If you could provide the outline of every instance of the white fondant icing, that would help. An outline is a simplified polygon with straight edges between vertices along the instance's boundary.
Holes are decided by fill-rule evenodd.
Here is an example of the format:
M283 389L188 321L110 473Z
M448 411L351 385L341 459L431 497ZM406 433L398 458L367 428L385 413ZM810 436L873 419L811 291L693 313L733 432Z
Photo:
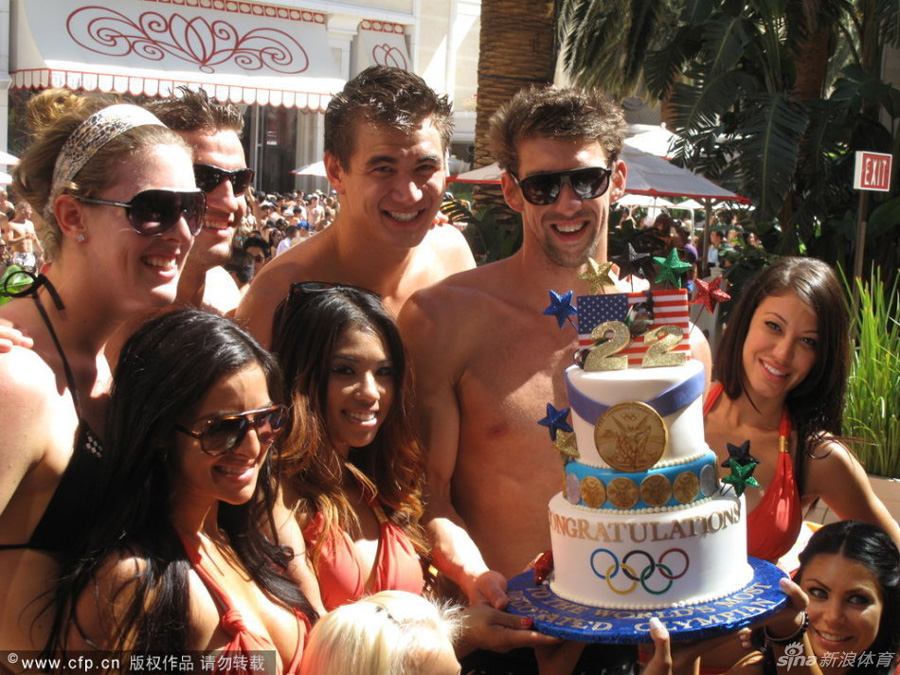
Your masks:
M606 608L653 609L706 602L725 596L747 585L752 580L752 568L747 564L745 510L743 497L738 498L731 494L718 496L691 508L652 514L631 512L613 513L573 506L560 493L550 500L549 509L554 572L551 588L560 597L582 604ZM639 580L645 574L643 587Z

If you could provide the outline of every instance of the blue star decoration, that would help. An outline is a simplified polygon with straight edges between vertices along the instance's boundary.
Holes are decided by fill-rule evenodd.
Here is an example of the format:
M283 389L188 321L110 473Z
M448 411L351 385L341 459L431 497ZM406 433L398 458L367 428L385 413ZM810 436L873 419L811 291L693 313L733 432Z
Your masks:
M732 459L743 466L750 463L760 464L759 460L750 454L750 441L746 440L745 442L739 445L735 445L730 443L726 444L729 455L729 459L723 462L720 466L727 468L729 467L729 463Z
M647 253L637 253L630 242L628 242L626 252L618 256L614 256L610 259L619 267L619 277L623 279L632 275L644 279L646 278L644 266L651 261L647 260L651 256Z
M571 302L573 294L571 289L561 296L551 289L549 292L551 303L542 313L545 315L552 315L556 317L558 323L558 327L562 328L568 319L568 317L577 315L577 310L572 306Z
M558 431L573 432L573 429L566 420L566 418L570 412L570 408L565 408L558 410L550 403L547 403L547 415L542 419L538 421L538 424L549 428L551 441L556 441Z
M670 282L676 288L681 288L681 278L693 265L681 261L678 257L678 253L676 249L672 249L666 258L654 256L654 260L659 266L659 273L654 283Z
M753 461L743 465L731 457L727 463L731 470L731 474L723 478L722 482L728 483L732 485L737 495L741 496L747 487L760 487L758 481L751 476L758 463Z

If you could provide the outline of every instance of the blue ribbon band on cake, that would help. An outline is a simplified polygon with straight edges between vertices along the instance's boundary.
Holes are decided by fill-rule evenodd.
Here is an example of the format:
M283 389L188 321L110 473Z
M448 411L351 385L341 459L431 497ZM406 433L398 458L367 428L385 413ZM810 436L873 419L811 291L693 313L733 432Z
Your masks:
M703 393L705 386L705 376L702 369L693 376L675 385L648 401L642 402L654 409L661 417L669 416L696 400ZM567 394L570 406L579 416L590 423L595 424L602 414L608 410L611 406L593 400L588 396L579 391L573 386L567 372L566 377Z

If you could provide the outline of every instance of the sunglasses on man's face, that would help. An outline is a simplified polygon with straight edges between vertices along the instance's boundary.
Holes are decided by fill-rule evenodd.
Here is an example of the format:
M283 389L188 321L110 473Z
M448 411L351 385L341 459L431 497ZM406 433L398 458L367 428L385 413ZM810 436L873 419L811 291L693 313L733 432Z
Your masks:
M231 451L241 445L248 431L252 428L256 430L260 444L267 445L273 443L283 428L287 418L287 408L283 405L275 405L266 408L206 419L198 429L191 429L179 424L175 425L176 430L198 439L202 451L211 456L216 457Z
M82 197L75 197L80 201L87 204L116 206L124 208L130 224L138 233L149 236L161 234L171 229L184 217L191 234L195 235L200 231L206 211L206 195L200 191L179 191L164 189L151 189L140 192L128 202L121 202Z
M539 173L520 180L511 172L513 179L520 188L524 198L533 205L544 206L554 203L559 197L563 184L569 184L576 196L583 201L597 198L603 195L609 188L612 170L604 167L590 167L579 169L557 172Z
M255 174L254 169L246 168L227 170L213 165L198 163L194 163L195 180L199 189L206 193L212 192L227 179L231 184L234 195L241 195L250 185Z

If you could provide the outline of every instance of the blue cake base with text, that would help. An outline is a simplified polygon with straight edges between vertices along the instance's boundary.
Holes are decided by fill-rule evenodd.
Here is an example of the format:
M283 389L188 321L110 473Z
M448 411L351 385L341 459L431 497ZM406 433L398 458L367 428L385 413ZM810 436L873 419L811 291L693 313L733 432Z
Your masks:
M703 639L730 632L755 624L782 609L789 600L779 587L779 581L787 575L773 564L751 557L748 561L754 572L753 580L741 590L714 601L690 606L645 610L610 609L580 604L563 599L553 593L548 584L535 584L533 571L529 570L511 579L508 587L509 605L507 609L511 613L532 618L535 630L551 636L577 641L628 644L651 642L648 621L654 615L665 625L673 641Z

